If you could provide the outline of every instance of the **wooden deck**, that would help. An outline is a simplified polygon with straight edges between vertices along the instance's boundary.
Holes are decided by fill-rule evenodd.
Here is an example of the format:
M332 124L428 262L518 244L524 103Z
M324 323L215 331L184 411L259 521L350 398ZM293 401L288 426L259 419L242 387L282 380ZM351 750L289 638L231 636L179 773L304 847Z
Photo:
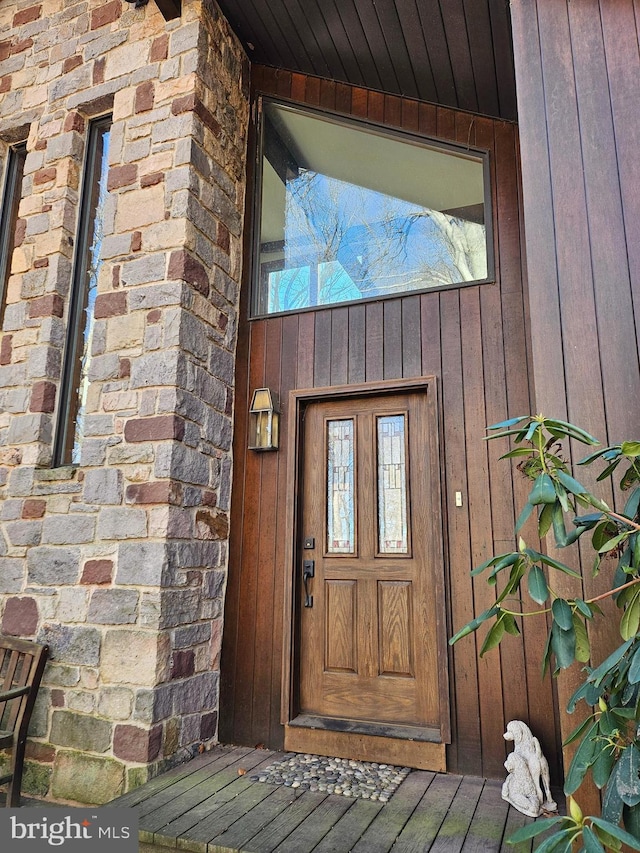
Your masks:
M281 752L219 745L211 751L148 782L109 805L137 807L140 818L140 853L161 853L169 848L202 853L228 853L235 850L250 853L361 853L470 853L496 851L530 852L530 843L514 847L504 842L511 832L528 820L501 800L501 782L421 771L412 771L387 804L249 781L250 774L284 756Z

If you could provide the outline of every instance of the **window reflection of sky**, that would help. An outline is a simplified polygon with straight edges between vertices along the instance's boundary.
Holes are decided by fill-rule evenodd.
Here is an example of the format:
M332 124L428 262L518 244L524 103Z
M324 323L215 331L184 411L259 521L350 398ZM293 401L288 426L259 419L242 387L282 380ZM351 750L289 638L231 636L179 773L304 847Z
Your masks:
M80 461L81 445L85 432L85 421L94 329L95 325L95 302L98 290L98 279L101 263L101 251L104 234L104 212L107 195L108 157L110 134L109 129L101 130L99 184L96 208L94 212L93 231L87 259L88 265L86 273L87 279L87 297L83 335L83 349L81 359L81 367L78 391L78 406L76 418L74 441L72 452L72 462L77 465Z

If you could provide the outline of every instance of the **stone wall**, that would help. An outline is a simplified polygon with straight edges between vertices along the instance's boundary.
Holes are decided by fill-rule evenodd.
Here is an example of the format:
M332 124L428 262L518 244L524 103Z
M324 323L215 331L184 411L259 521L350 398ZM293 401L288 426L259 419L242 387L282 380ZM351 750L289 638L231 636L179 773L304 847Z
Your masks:
M200 750L216 738L219 659L226 574L235 347L239 293L246 132L248 116L248 66L241 48L211 0L183 0L182 18L167 23L153 2L138 11L122 0L2 0L0 7L0 164L5 163L7 144L26 139L28 151L0 350L0 631L49 642L52 655L35 713L25 790L62 800L100 803L145 780L151 774ZM83 161L90 118L112 112L109 182L84 439L79 466L52 466Z

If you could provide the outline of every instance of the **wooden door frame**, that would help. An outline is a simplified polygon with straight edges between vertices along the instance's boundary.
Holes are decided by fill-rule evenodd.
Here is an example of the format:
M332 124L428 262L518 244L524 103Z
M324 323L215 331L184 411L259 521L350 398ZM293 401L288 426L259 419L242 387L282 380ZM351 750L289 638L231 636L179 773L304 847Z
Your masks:
M288 403L286 517L285 528L288 532L285 553L285 573L281 699L281 723L286 727L297 714L295 680L299 665L299 645L296 638L296 629L298 614L296 604L296 567L300 559L298 537L299 507L299 484L302 473L302 412L307 403L367 396L371 397L413 392L427 394L427 415L434 439L429 442L429 469L432 474L433 506L434 557L443 569L434 573L437 618L436 633L439 665L441 744L451 743L450 700L446 610L444 536L442 505L442 460L439 437L440 423L436 376L429 376L402 380L381 381L359 384L290 390Z

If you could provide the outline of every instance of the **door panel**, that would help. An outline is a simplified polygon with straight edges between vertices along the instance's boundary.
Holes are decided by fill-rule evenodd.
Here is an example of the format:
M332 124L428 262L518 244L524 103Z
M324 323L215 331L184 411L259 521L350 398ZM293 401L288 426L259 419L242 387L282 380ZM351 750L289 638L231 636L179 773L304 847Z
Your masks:
M329 580L325 584L325 617L326 621L325 630L326 643L325 654L325 669L330 672L344 672L357 673L357 612L356 605L357 585L355 580Z
M303 560L314 560L314 576L307 581L312 603L301 590L300 625L299 718L320 721L323 728L373 734L400 730L403 736L420 735L423 740L442 741L440 678L438 664L438 599L436 574L443 569L435 556L442 553L435 517L432 452L427 394L422 391L308 403L304 416L302 475L301 537L306 543Z
M378 589L379 634L378 638L379 658L379 674L384 675L413 678L415 674L413 663L413 649L411 640L414 635L414 628L412 616L412 585L405 581L379 581Z

